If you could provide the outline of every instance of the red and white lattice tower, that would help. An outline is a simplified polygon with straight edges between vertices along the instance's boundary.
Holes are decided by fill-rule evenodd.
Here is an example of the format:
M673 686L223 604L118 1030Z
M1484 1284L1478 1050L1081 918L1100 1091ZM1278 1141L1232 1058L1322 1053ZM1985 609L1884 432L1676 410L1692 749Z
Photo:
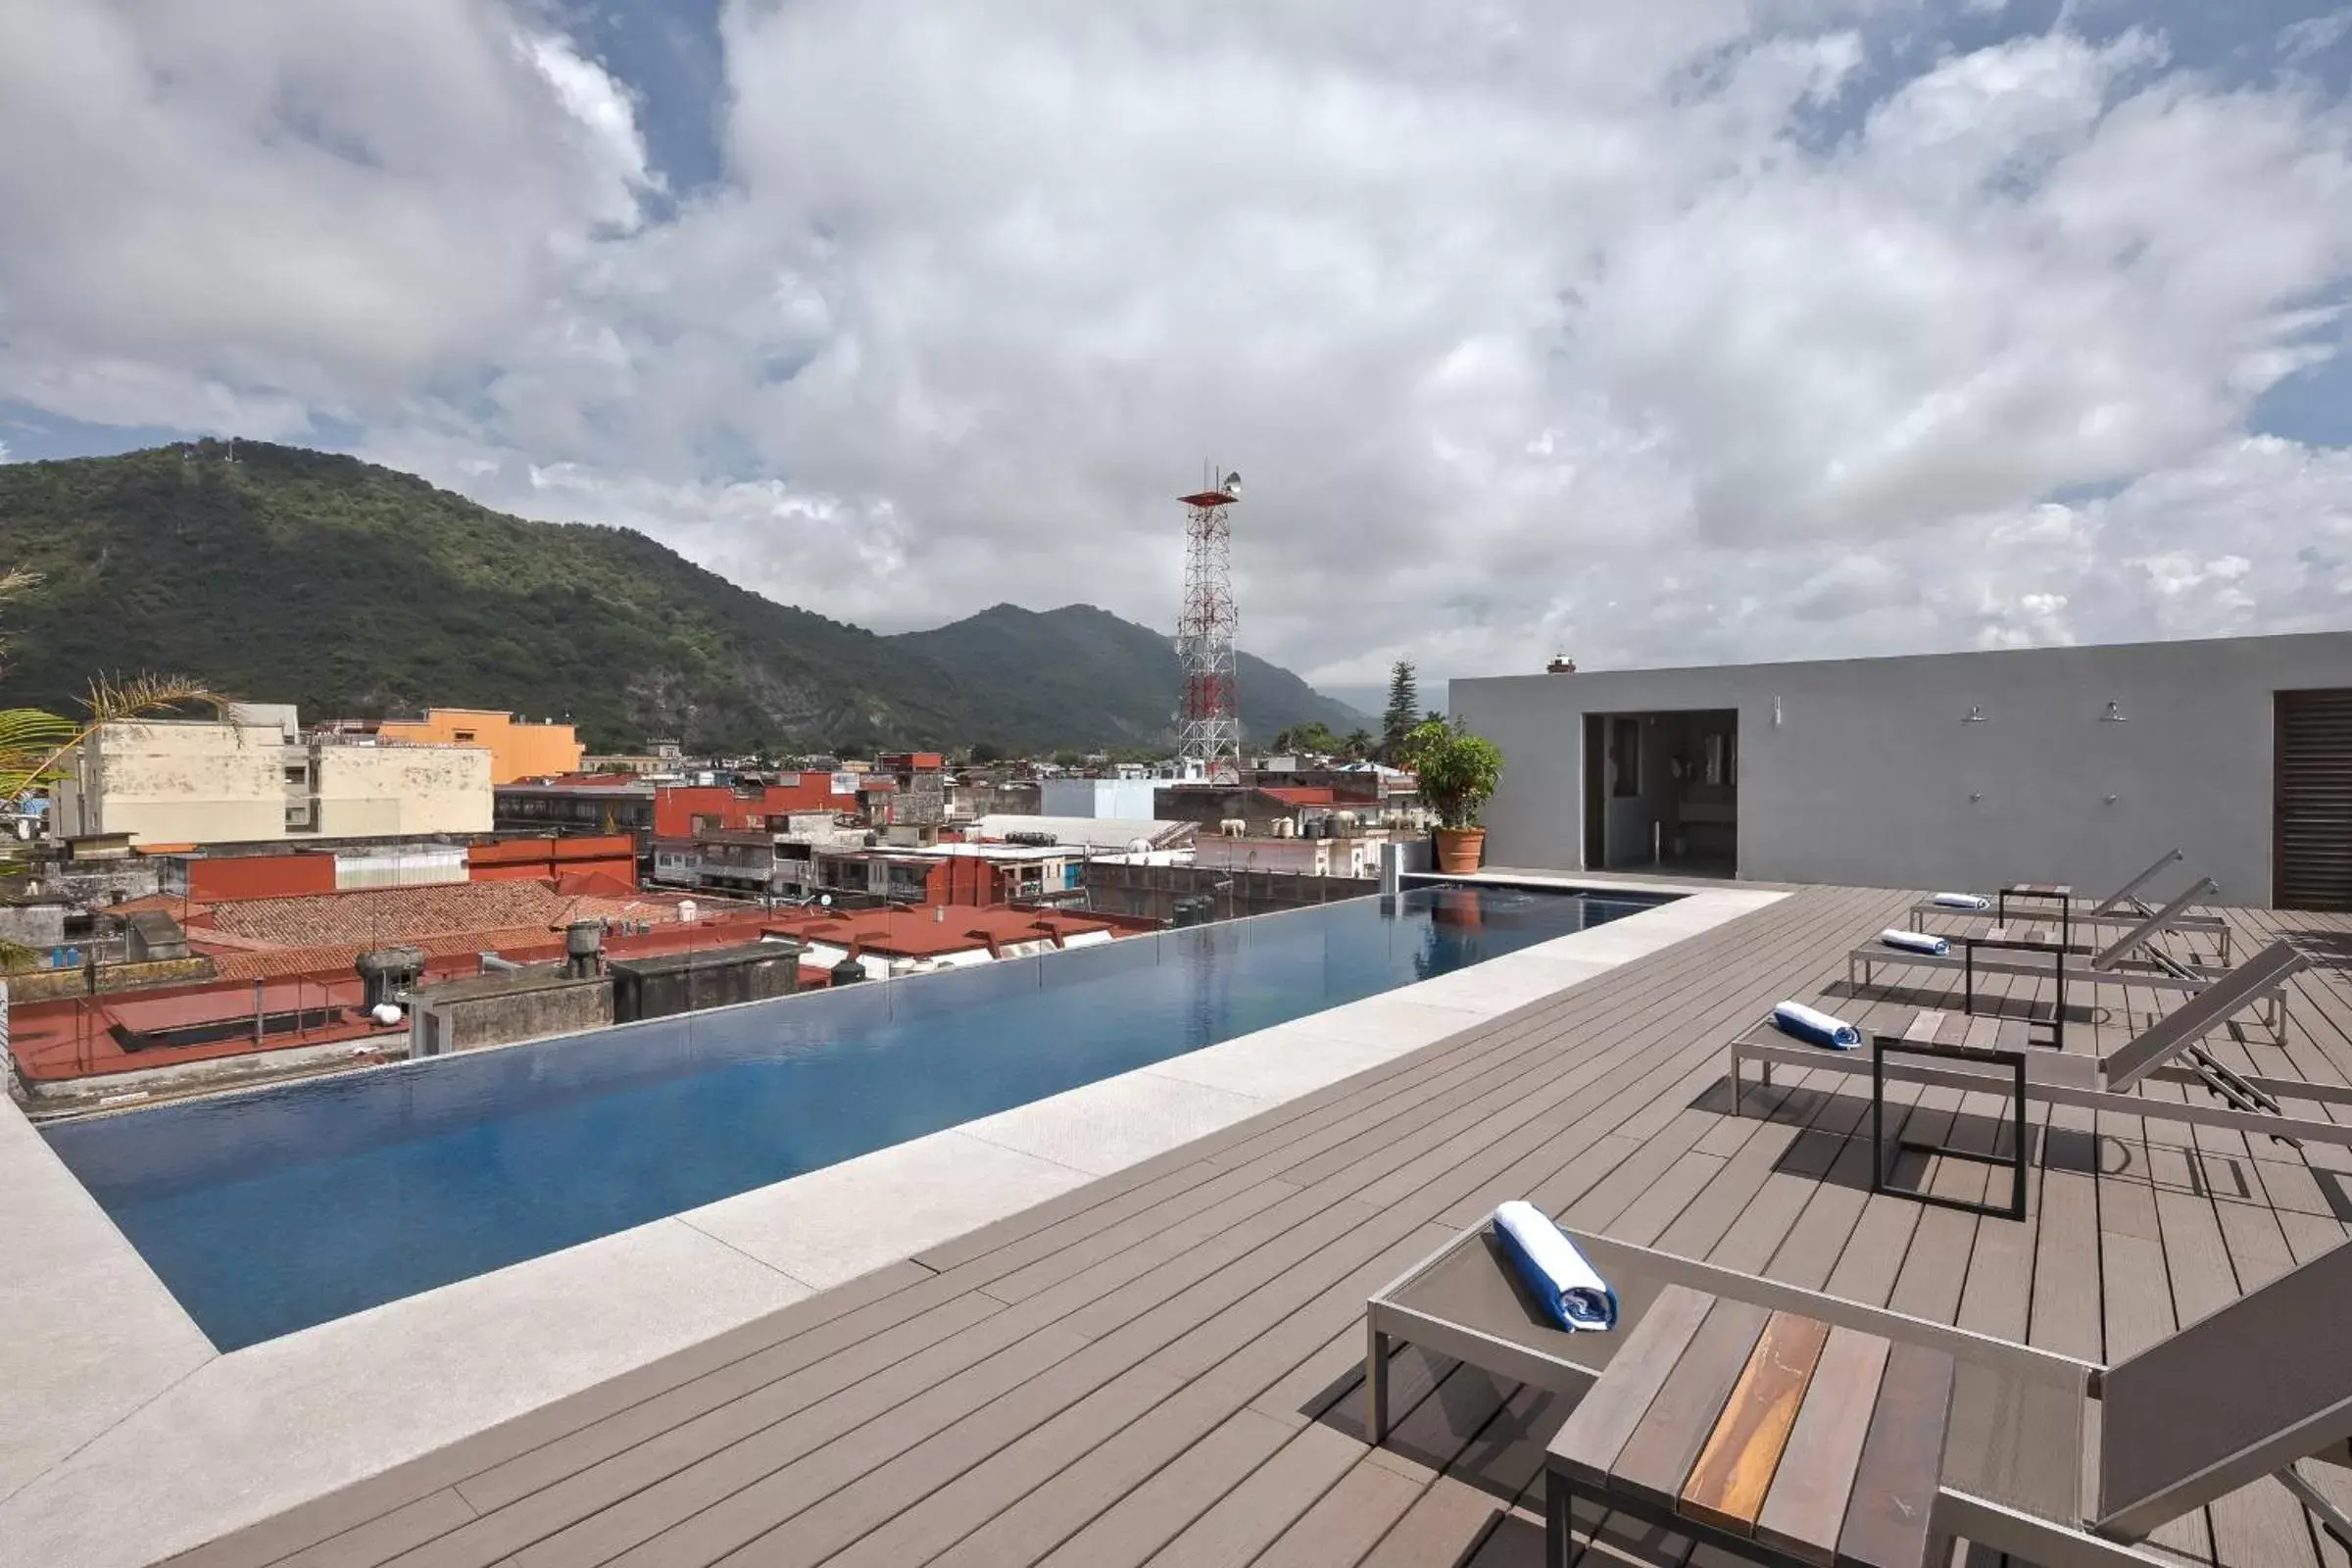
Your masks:
M1240 474L1230 472L1220 484L1181 499L1188 510L1188 543L1184 604L1176 641L1184 677L1177 746L1180 760L1198 764L1211 782L1239 782L1242 730L1238 701L1234 637L1236 614L1232 586L1229 508L1239 501Z

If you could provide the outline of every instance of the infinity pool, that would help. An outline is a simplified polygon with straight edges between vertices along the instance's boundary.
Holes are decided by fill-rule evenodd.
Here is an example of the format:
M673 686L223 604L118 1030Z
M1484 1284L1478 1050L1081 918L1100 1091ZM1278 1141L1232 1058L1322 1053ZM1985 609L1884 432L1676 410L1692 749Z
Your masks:
M634 1226L1326 1008L1427 979L1666 902L1660 898L1444 886L1154 935L941 974L911 977L52 1126L47 1139L218 1347L229 1350Z

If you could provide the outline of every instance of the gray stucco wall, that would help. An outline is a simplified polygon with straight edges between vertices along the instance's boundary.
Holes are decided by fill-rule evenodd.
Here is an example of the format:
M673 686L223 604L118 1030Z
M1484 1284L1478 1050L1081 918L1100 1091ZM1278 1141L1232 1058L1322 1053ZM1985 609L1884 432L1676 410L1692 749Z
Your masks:
M1453 710L1506 753L1504 781L1487 812L1490 864L1584 869L1584 713L1730 708L1739 710L1739 854L1740 876L1756 880L1980 890L2016 880L2064 880L2105 894L2171 847L2186 852L2185 871L2217 878L2224 903L2266 904L2272 899L2274 692L2352 685L2352 633L2324 634L1811 662L1456 680ZM2112 700L2127 721L2102 720Z

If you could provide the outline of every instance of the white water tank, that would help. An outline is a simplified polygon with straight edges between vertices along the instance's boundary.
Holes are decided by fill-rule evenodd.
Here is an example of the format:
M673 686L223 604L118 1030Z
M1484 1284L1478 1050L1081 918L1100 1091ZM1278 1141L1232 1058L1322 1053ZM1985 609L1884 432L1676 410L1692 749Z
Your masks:
M689 923L698 918L699 911L697 904L691 900L680 900L676 907L677 918L680 923Z

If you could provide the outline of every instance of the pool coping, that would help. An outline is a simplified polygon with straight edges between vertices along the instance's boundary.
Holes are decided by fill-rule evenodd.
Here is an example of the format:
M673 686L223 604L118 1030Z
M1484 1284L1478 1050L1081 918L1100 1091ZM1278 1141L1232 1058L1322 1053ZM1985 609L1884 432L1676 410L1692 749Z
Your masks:
M378 1472L1373 1067L1780 901L1786 893L1730 886L1708 890L1597 875L1480 879L1520 885L1673 894L1675 902L868 1153L825 1168L228 1353L214 1347L12 1102L0 1113L0 1187L34 1224L0 1281L0 1567L72 1562L93 1568L137 1568Z

